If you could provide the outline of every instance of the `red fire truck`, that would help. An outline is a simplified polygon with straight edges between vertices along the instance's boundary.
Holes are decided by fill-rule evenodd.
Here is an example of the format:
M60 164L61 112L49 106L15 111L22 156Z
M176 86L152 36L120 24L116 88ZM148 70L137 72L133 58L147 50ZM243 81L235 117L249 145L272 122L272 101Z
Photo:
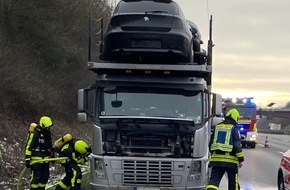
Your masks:
M223 99L223 105L224 115L229 110L233 108L237 109L239 111L240 115L240 119L237 126L239 129L241 135L242 141L242 146L245 147L249 146L247 147L255 148L256 144L258 143L257 138L257 132L256 121L257 123L256 112L257 107L256 105L253 97L246 97L242 98L229 98Z

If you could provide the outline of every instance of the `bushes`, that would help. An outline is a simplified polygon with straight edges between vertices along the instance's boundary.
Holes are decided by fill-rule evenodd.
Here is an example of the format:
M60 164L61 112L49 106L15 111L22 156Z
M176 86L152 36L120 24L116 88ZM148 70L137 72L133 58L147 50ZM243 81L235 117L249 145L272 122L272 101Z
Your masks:
M87 26L89 13L96 20L102 16L107 17L110 8L104 0L94 1L83 1L75 0L65 1L55 0L51 1L39 0L24 0L22 1L1 1L0 14L4 16L0 18L0 41L2 45L0 48L0 73L4 80L0 82L0 97L5 99L5 102L9 102L9 106L5 108L14 113L19 111L19 116L24 113L33 114L37 113L37 111L48 110L66 115L71 115L71 110L75 111L75 96L77 89L93 77L88 75L86 69L87 47ZM11 95L18 98L12 100L6 96ZM95 52L98 52L95 45ZM15 110L15 107L22 108Z
M67 133L71 133L78 138L84 138L90 142L90 126L80 127L76 120L77 108L77 89L91 85L91 80L95 78L94 74L87 71L87 22L90 13L93 17L94 26L98 25L94 22L101 17L104 17L105 23L112 9L107 5L106 0L88 0L84 1L78 0L66 0L68 1L54 0L49 1L43 0L24 0L20 1L12 0L10 1L0 1L0 74L1 78L0 83L0 128L0 143L4 156L4 165L0 172L0 189L15 189L17 183L17 179L23 167L24 153L24 148L26 141L27 129L29 122L37 122L41 115L50 115L55 123L55 127L52 131L54 140ZM97 58L98 47L94 45L92 50L95 52L94 59ZM95 27L93 33L99 29Z

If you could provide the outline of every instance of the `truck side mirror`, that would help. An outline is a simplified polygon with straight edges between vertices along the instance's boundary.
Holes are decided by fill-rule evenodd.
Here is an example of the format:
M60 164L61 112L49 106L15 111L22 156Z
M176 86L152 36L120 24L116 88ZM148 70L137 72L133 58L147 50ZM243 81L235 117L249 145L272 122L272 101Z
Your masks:
M83 123L87 122L87 114L84 112L80 112L79 114L78 112L77 119L79 122Z
M78 121L82 122L86 122L88 116L92 117L93 116L93 112L91 107L89 110L89 92L93 92L94 86L91 86L91 87L84 89L82 89L78 90L78 113L77 117ZM92 98L91 95L90 97Z
M222 115L223 110L222 109L222 96L219 94L214 93L212 94L213 96L212 103L213 101L212 110L212 114L215 115Z
M79 91L78 89L78 111L81 112L85 111L86 103L85 96L86 98L86 93L84 89L80 89Z

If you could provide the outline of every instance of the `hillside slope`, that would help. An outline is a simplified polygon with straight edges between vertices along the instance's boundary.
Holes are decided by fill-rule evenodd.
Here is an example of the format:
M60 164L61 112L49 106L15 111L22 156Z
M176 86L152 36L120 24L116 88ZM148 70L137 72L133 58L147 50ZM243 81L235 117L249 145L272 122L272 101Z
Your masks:
M101 29L97 21L102 16L106 24L112 10L105 0L84 1L74 0L66 1L54 0L50 1L42 0L24 0L20 1L0 1L0 88L0 147L3 152L4 164L0 172L0 189L11 190L16 188L18 177L24 166L24 150L29 122L38 122L41 115L48 115L53 119L54 125L52 132L54 140L69 132L76 138L83 138L90 142L90 126L77 123L76 119L77 109L77 89L89 86L95 76L87 70L87 30L88 16L92 14L93 22L93 34ZM62 167L56 164L52 168L52 180L55 173L62 173ZM94 45L92 49L94 59L98 60L98 46ZM29 176L26 175L23 181L23 189L27 187ZM98 37L93 37L93 43L97 43Z

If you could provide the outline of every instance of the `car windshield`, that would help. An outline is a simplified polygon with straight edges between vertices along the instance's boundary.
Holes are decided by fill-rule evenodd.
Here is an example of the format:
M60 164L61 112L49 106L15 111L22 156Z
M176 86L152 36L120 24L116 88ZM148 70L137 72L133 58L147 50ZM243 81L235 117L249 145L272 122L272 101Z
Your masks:
M174 2L164 3L166 2L150 1L131 1L125 2L127 1L121 1L117 8L116 7L116 12L121 13L133 13L131 12L137 13L141 12L142 13L166 13L171 14L178 15L178 9L175 3Z
M101 116L132 116L155 117L178 118L182 119L193 120L197 124L201 123L202 117L202 94L197 92L189 94L173 94L166 90L165 91L155 90L151 88L138 88L133 90L129 89L120 88L112 91L105 91L101 92L104 104L101 108L100 113Z

